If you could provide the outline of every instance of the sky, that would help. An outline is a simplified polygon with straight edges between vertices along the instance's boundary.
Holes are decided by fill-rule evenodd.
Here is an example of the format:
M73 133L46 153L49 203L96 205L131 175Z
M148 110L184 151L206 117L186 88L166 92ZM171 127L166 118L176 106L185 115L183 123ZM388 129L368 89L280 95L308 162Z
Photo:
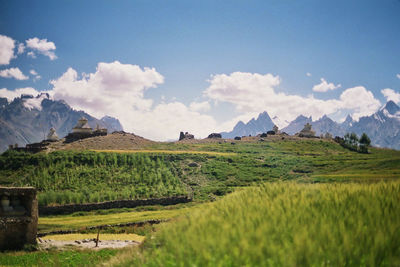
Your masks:
M212 132L229 131L240 119L245 122L266 110L281 128L300 115L311 116L315 120L326 114L340 123L349 114L355 119L372 114L390 99L400 104L400 0L329 1L311 0L296 1L282 0L244 1L190 0L174 1L118 1L101 0L91 1L38 1L0 0L0 97L7 97L10 101L22 93L35 94L46 91L55 100L63 99L76 110L83 110L98 118L108 115L118 118L126 130L154 140L178 139L179 131L187 131L202 138Z

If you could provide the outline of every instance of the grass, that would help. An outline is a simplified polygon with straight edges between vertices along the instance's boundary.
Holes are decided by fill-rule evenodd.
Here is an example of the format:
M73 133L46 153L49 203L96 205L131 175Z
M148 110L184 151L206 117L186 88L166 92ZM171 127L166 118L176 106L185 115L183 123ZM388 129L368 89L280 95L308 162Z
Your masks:
M68 241L97 238L97 233L85 234L77 233L75 234L66 234L52 235L48 235L42 238L44 240ZM143 242L145 238L146 237L135 234L131 233L116 234L102 233L101 233L100 231L99 240L132 240L138 242Z
M0 253L0 266L58 266L56 267L65 266L71 267L74 266L97 266L114 256L118 254L118 250L106 249L97 251L91 250L74 250L58 251L54 250L48 251L40 251L27 253L25 252L14 252Z
M358 183L304 184L293 182L268 183L258 187L247 188L234 193L216 202L194 209L188 216L184 216L175 222L161 226L155 237L146 241L144 251L133 250L113 261L116 265L127 266L297 266L394 266L400 265L400 181L362 184Z

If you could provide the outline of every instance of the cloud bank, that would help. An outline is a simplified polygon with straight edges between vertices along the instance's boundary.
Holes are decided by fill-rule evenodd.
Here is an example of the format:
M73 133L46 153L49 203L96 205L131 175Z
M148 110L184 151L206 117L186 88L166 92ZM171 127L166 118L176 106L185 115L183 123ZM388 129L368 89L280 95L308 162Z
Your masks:
M233 104L240 113L244 113L268 111L271 116L278 116L282 120L291 121L301 114L307 116L312 116L315 120L326 114L329 115L342 110L350 110L353 118L357 119L362 116L370 115L380 107L380 102L374 97L372 93L362 86L345 89L338 99L325 100L317 99L312 96L305 97L297 95L290 95L276 91L281 81L280 77L269 74L265 74L238 72L235 72L228 75L224 74L213 75L210 80L210 86L204 91L204 95L212 100L230 103Z
M211 129L215 129L217 124L211 116L200 114L198 110L204 110L208 108L206 103L192 103L189 107L182 103L176 101L169 103L161 103L155 106L152 100L144 96L145 91L164 82L164 77L153 68L142 68L136 65L124 64L116 61L111 63L98 63L95 73L84 74L80 77L74 69L70 68L59 78L50 82L54 86L50 93L54 99L63 99L75 109L81 109L99 118L105 115L117 117L127 130L154 140L178 139L179 131L187 131L196 133L197 137L205 137Z

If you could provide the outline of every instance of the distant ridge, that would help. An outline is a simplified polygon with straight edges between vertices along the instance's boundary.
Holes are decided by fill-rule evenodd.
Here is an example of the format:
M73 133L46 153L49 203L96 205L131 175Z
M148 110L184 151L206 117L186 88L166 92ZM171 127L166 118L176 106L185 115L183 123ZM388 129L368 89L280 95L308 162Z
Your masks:
M354 132L359 136L364 132L372 139L372 144L379 147L384 147L396 149L400 149L400 108L394 101L388 101L382 108L372 115L361 117L358 121L354 121L350 115L347 116L344 122L340 123L334 121L326 115L315 121L310 117L300 115L281 130L292 135L297 133L303 128L306 123L310 123L317 136L328 132L334 136L343 136L348 132ZM221 133L223 138L232 138L236 136L246 136L251 135L253 136L272 129L275 123L271 119L266 111L260 113L257 119L253 118L246 124L241 121L238 122L232 131Z
M272 129L274 125L274 124L267 112L266 111L261 113L260 113L257 119L252 119L247 123L246 124L241 121L238 122L231 132L222 132L221 134L223 138L233 138L237 136L246 136L250 135L254 136L261 133L266 132Z
M0 98L0 152L7 150L9 144L17 144L20 146L24 146L29 143L39 142L44 139L51 127L55 128L58 136L61 138L67 135L82 116L87 118L89 125L94 129L98 123L102 127L107 128L109 133L116 131L122 131L123 127L117 119L107 116L99 120L83 111L77 111L71 108L65 101L61 100L56 101L49 98L49 94L41 94L35 97L31 95L22 95L10 102L5 98Z

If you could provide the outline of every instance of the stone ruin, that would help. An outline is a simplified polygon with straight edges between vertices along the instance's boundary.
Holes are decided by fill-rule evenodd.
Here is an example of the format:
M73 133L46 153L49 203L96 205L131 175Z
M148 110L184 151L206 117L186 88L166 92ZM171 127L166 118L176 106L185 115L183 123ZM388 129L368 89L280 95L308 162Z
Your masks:
M222 135L219 133L211 133L210 136L209 134L207 138L222 138Z
M183 133L185 132L180 132L179 141L186 139L194 139L194 135L191 134L187 132Z
M0 212L0 251L8 250L21 249L27 244L36 244L37 229L38 221L38 204L36 196L36 189L32 187L0 187L0 199L1 203Z
M299 133L298 136L301 137L306 137L310 138L311 137L315 137L315 131L312 130L312 125L309 123L307 123L304 127Z

